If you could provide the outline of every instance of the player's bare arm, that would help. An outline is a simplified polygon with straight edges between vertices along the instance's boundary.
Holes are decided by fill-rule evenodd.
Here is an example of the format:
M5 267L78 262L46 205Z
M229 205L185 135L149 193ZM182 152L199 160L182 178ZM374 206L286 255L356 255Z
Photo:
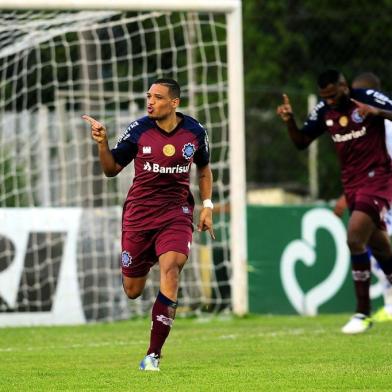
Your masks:
M385 110L372 106L362 103L354 99L350 99L357 105L358 109L358 113L363 117L367 117L365 116L371 115L383 117L383 118L388 120L392 120L392 111Z
M87 115L83 115L82 117L85 121L89 123L91 128L91 136L93 140L97 143L98 147L98 152L102 169L104 173L107 177L112 177L118 174L122 169L122 167L116 163L111 152L109 147L108 142L107 134L105 126L101 123L93 118Z
M211 169L209 164L203 167L198 167L199 186L200 198L204 201L211 200L212 192L212 186L213 178ZM197 226L198 231L209 231L211 238L215 239L213 228L212 211L213 210L212 206L203 206L199 218L199 222Z
M295 121L293 111L290 102L289 97L285 94L283 94L283 103L277 107L277 113L285 123L286 123L290 138L298 149L305 149L313 140L313 139L299 131L299 130Z

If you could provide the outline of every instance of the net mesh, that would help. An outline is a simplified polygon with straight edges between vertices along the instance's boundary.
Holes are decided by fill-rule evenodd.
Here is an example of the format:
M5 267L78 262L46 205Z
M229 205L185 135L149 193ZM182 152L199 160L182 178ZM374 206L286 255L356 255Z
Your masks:
M137 301L129 301L123 293L119 265L120 246L121 206L132 180L132 164L114 179L107 179L102 175L95 145L80 115L86 113L103 122L107 126L111 147L130 122L145 114L145 94L153 80L159 77L172 77L178 80L183 90L181 111L197 118L207 128L210 139L214 180L214 201L224 207L229 201L229 154L227 114L227 44L225 15L202 13L181 13L85 11L71 12L3 11L0 18L0 208L21 207L81 207L82 214L77 246L77 275L86 320L102 320L121 319L145 313L155 299L159 285L157 268L152 269L144 294ZM228 220L225 208L220 208L214 217L217 240L213 244L205 234L195 234L191 256L183 271L179 299L181 312L219 311L230 307L230 266ZM20 279L17 304L13 309L0 297L0 311L45 311L54 295L61 254L57 251L58 235L35 235L28 245L23 273ZM0 274L12 266L15 253L5 234L0 240ZM192 172L192 189L199 205L195 174Z

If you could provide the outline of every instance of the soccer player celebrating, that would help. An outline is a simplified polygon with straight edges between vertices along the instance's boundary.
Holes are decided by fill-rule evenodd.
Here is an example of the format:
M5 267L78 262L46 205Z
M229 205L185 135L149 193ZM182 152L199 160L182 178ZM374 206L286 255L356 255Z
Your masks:
M371 271L376 275L380 282L382 289L384 301L384 305L373 315L372 320L379 322L392 321L392 284L388 281L374 257L371 257ZM356 76L353 80L351 85L353 89L381 90L381 85L380 80L373 72L365 72ZM386 146L389 154L392 158L392 121L385 119L385 128ZM334 210L334 212L337 216L341 217L347 207L347 203L344 194L337 200ZM392 234L392 210L389 209L385 217L385 221L388 234L391 238Z
M192 118L176 111L180 101L180 87L174 79L158 79L151 86L147 94L147 115L130 124L113 149L109 148L106 130L103 124L85 114L82 118L91 124L91 136L97 144L102 169L107 177L115 176L134 159L135 176L123 207L122 230L122 255L121 260L124 291L131 300L139 297L144 289L150 268L158 261L160 270L160 289L152 309L152 323L149 349L140 364L140 370L159 371L159 363L162 347L171 329L176 312L180 273L187 260L192 240L194 200L189 187L191 163L195 163L197 167L200 196L203 202L197 227L198 231L208 231L214 240L212 217L213 205L211 201L212 187L212 174L209 162L209 147L207 132L200 123Z
M344 76L337 70L327 70L319 75L318 80L319 93L321 100L310 114L300 130L297 126L288 96L283 94L283 104L277 107L277 113L286 124L291 139L298 149L304 149L314 140L325 132L329 133L333 141L341 167L341 177L350 215L347 232L347 242L350 250L352 265L352 274L357 302L356 313L342 329L343 333L352 334L365 332L371 327L369 290L370 286L370 256L368 251L369 247L389 281L392 282L392 249L386 229L384 218L392 200L392 172L391 159L386 149L384 119L392 119L392 101L380 92L368 90L350 90Z

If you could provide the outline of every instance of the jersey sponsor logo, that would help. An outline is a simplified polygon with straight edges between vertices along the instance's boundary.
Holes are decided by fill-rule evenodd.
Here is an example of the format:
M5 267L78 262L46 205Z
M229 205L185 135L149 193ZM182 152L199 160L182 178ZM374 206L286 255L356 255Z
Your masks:
M392 100L390 99L385 95L377 91L373 90L367 90L366 93L368 95L372 95L375 99L376 102L382 105L384 105L387 103L391 105L392 105Z
M314 121L316 121L318 117L318 111L325 106L325 103L322 101L320 101L314 108L309 115L309 120Z
M340 126L345 127L348 125L348 118L345 116L343 116L339 118L339 122L338 120Z
M130 124L129 125L123 133L124 134L120 135L114 148L117 148L119 144L123 141L128 139L131 135L130 134L132 129L139 125L138 121L135 121Z
M336 134L332 136L332 140L335 142L345 142L350 140L357 139L366 135L366 127L363 126L360 130L355 131L353 130L347 133L343 134Z
M209 134L205 133L205 139L204 141L205 145L205 149L207 153L209 150L209 140L208 135Z
M162 323L167 326L169 326L171 327L173 323L173 319L167 317L163 315L157 315L156 320Z
M195 145L191 143L188 143L183 146L182 151L183 157L188 160L190 160L193 156L196 150Z
M331 119L327 119L326 122L326 126L331 127L333 126L333 120Z
M356 109L352 112L351 116L352 120L356 123L362 123L364 119L364 117L363 117L359 114L359 110L357 109Z
M190 169L190 163L186 165L178 165L169 167L165 166L160 166L159 164L155 163L151 164L150 162L146 162L143 167L143 170L155 173L171 174L175 174L188 173Z
M175 151L175 147L171 144L168 144L163 147L163 154L168 157L170 157L174 155L176 150Z
M151 154L152 148L151 150L151 146L143 146L142 150L143 152L143 154Z
M139 122L137 121L135 121L130 124L129 125L127 129L127 131L130 131L134 128L139 125Z
M129 267L132 263L132 258L128 251L123 251L121 257L122 266L125 267Z

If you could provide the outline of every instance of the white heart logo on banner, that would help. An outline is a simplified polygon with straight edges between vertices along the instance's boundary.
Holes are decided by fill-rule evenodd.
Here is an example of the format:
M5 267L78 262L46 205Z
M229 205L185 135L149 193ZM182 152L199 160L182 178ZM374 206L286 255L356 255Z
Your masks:
M299 314L308 315L316 315L319 307L335 295L344 283L350 264L350 259L349 250L346 243L346 230L341 220L333 214L331 210L320 208L314 208L303 215L301 228L302 238L292 241L285 249L281 257L280 270L281 278L284 290L288 298L293 306ZM306 293L303 292L297 280L295 273L295 267L296 263L301 262L310 267L314 265L316 261L317 255L315 251L316 241L316 234L319 229L324 229L328 231L334 239L336 250L336 258L334 266L329 276L322 282L310 290Z

